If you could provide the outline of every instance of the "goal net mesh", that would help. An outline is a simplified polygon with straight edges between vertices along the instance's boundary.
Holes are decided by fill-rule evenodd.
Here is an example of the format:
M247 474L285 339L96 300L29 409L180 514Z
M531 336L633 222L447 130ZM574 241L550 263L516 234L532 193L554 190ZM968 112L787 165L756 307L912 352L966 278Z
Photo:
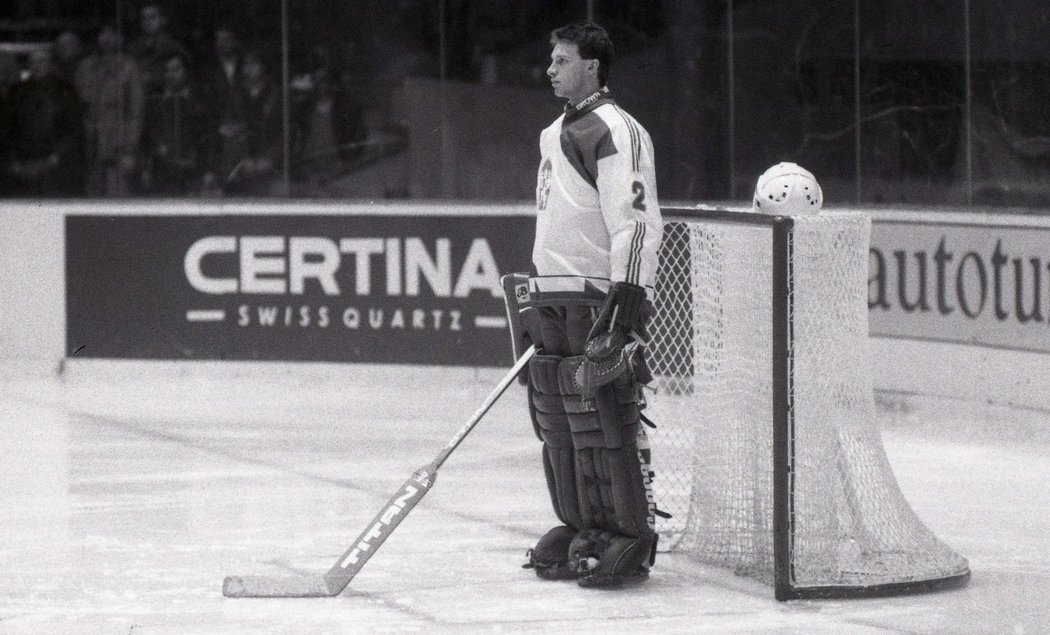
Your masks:
M773 583L775 531L791 531L791 584L804 587L889 585L962 575L969 564L928 530L903 498L885 454L877 428L870 373L866 292L870 220L861 214L826 212L795 218L789 292L793 349L789 449L791 456L791 520L786 527L774 527L772 252L772 228L704 220L666 223L656 285L650 349L655 378L646 415L658 425L652 434L657 507L673 515L658 526L664 548L690 554L702 562L733 568L738 573Z

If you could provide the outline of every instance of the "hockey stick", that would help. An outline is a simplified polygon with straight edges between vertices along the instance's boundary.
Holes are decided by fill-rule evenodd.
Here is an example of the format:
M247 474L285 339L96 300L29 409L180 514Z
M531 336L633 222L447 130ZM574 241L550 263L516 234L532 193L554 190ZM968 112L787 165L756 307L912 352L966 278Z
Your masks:
M320 575L294 576L227 576L223 583L223 595L232 598L255 597L285 598L298 597L332 597L341 593L366 563L434 484L439 469L523 369L536 351L534 346L530 346L470 418L455 434L432 462L417 470L410 476L327 573Z

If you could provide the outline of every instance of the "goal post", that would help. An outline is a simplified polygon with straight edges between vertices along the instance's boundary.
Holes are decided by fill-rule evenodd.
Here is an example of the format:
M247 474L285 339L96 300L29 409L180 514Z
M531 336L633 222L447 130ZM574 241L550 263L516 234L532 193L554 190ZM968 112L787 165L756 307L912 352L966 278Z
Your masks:
M790 217L729 210L664 208L665 229L656 282L650 344L655 390L646 413L659 426L652 434L657 504L673 515L657 525L664 547L772 584L777 599L870 596L924 591L964 584L970 575L967 561L942 542L922 523L901 494L879 437L871 383L866 294L870 218L860 213L832 212Z

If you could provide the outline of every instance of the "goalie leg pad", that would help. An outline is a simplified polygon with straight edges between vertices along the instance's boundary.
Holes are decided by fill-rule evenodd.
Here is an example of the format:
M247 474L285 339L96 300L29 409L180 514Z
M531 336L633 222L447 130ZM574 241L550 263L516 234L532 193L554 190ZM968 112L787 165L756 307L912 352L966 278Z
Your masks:
M641 456L639 443L646 439L641 428L636 387L628 375L624 375L612 383L599 389L594 400L584 400L578 395L566 396L566 409L575 455L577 494L584 529L602 529L624 537L652 542L655 538L655 506L652 492L648 456ZM574 371L572 358L563 363L563 376L571 377Z
M536 429L543 443L542 456L545 476L554 510L559 520L570 527L579 528L583 526L576 486L576 473L573 441L568 417L564 407L564 401L558 378L563 358L549 355L535 355L529 363L530 383L530 408Z

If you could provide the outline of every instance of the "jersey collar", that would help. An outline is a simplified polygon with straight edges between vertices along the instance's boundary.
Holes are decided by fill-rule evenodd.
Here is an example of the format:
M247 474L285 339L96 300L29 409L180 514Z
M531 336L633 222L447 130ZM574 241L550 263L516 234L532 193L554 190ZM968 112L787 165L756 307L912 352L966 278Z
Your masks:
M614 102L608 86L604 86L592 94L575 105L567 103L565 106L565 119L572 119L581 116L603 104Z

